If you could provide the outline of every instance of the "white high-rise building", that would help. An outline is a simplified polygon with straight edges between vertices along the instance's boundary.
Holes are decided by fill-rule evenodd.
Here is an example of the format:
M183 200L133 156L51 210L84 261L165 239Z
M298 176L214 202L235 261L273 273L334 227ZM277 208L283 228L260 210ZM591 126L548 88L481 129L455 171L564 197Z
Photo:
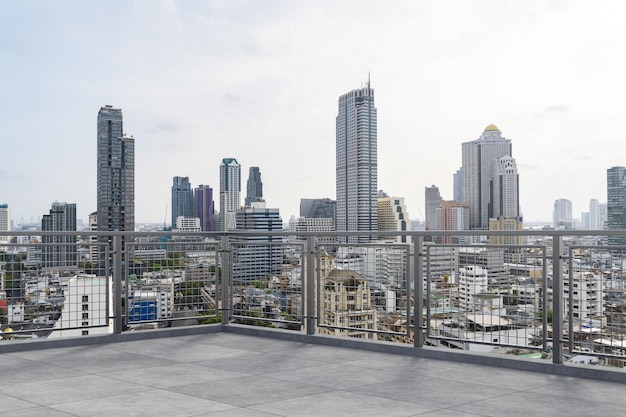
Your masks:
M11 229L10 208L8 204L0 204L0 232L8 231L12 230ZM0 244L5 243L3 244L9 243L9 236L0 236Z
M377 208L377 112L374 102L374 92L368 81L362 88L351 91L339 97L338 106L338 114L336 118L336 194L337 206L336 231L355 231L372 233L357 237L353 236L347 238L348 242L368 242L377 238L376 233L378 227Z
M602 229L604 225L600 223L600 218L599 203L597 199L591 199L589 203L589 229L594 230L598 230Z
M553 218L553 227L556 229L573 229L572 208L572 202L567 199L558 199L554 201Z
M497 160L495 168L494 179L495 180L492 186L493 201L491 202L492 206L490 214L490 219L497 218L502 218L519 219L520 215L519 204L519 178L515 159L509 156L505 156Z
M519 193L512 181L513 176L517 177L517 172L512 155L512 147L511 140L503 137L497 126L490 124L477 140L462 143L462 192L463 202L469 206L470 214L470 229L488 229L490 218L494 218L500 215L498 207L501 201L506 202L507 206L514 205ZM508 182L507 186L501 190L502 195L498 196L499 201L495 201L495 192L499 185L501 169ZM515 213L514 217L519 217L519 208L515 210L508 210ZM512 171L511 162L516 173L506 171ZM503 157L510 157L502 161Z
M224 158L220 167L220 202L219 225L219 230L222 231L234 230L236 227L236 211L241 208L241 201L240 197L241 187L241 167L235 158Z

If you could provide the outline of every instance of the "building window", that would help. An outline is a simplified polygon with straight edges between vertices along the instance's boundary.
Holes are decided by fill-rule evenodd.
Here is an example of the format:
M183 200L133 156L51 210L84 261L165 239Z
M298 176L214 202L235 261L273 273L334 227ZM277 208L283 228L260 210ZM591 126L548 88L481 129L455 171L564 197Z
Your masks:
M89 309L89 305L87 304L83 304L82 307L82 311L88 311Z
M84 336L89 334L89 331L87 330L83 330L82 333L83 337Z
M83 303L87 303L89 300L89 296L87 295L83 295L82 297L82 301Z
M89 313L87 312L83 312L82 315L82 319L88 319L89 317Z

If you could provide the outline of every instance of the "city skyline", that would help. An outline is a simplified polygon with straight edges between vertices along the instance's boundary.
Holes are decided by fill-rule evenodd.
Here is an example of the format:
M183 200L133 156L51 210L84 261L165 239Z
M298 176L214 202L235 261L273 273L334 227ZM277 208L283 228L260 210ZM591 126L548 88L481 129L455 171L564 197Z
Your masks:
M372 75L380 117L378 187L393 196L404 197L410 217L424 221L424 186L437 185L444 200L452 200L452 176L460 165L459 144L475 138L475 133L492 122L515 141L514 153L520 175L520 204L525 223L551 219L553 201L562 197L573 201L573 216L577 219L593 199L606 203L606 169L626 164L617 150L626 127L621 99L625 61L620 52L626 31L619 20L621 6L606 2L528 2L507 5L496 1L419 4L398 1L392 8L375 2L307 3L272 1L262 3L118 2L105 5L64 2L8 2L0 19L4 60L0 120L5 128L4 154L9 155L0 171L0 203L10 204L12 221L37 222L52 201L73 201L83 222L96 207L93 117L95 110L108 103L125 110L125 132L136 136L136 222L162 223L172 176L187 175L194 184L208 184L217 190L219 161L225 156L235 157L244 167L259 166L263 168L264 197L270 206L280 208L284 220L296 215L301 198L334 198L334 122L336 97ZM355 22L377 29L367 36L344 29ZM120 45L105 54L96 53L111 44ZM63 169L49 170L50 160Z

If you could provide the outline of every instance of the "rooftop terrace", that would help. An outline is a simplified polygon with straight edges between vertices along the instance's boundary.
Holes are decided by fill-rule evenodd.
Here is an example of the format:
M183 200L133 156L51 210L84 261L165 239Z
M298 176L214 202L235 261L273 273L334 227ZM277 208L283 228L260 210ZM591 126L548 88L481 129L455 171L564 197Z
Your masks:
M466 361L434 359L331 345L335 339L316 336L317 343L286 339L268 330L255 334L252 329L220 325L120 335L117 342L103 343L96 337L4 345L0 358L3 376L0 380L0 416L133 416L156 415L187 416L317 416L344 415L375 416L522 416L557 415L584 416L594 415L623 416L626 405L624 385L620 383L472 364L472 356L465 355ZM364 349L371 344L361 342Z

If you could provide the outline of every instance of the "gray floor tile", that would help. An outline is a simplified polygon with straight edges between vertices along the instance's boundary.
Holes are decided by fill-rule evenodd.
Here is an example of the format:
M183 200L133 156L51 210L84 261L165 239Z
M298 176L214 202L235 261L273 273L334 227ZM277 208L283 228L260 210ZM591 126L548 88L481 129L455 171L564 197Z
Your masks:
M530 390L529 391L538 395L545 394L569 398L575 398L604 403L609 403L626 407L626 384L571 378L562 378L557 382L543 387Z
M336 389L343 389L372 384L379 383L395 379L396 377L393 373L361 367L357 367L340 364L330 364L325 366L312 367L296 370L269 373L268 376L278 379L311 384Z
M0 394L0 412L13 412L16 410L26 409L38 406L29 401L8 395Z
M253 376L249 376L241 378L234 378L220 381L214 384L201 383L184 385L170 388L169 390L190 396L218 401L240 407L248 407L252 405L267 403L283 399L295 398L327 391L330 389L308 384L277 380L269 377Z
M512 417L523 416L557 416L580 417L598 416L607 417L623 417L625 412L624 407L606 403L587 401L586 399L568 398L564 401L564 397L544 394L539 394L535 392L518 392L494 398L466 403L452 408L456 411L471 412L493 417L508 416Z
M124 381L156 388L166 388L174 386L183 385L191 383L217 381L247 376L243 373L217 368L209 370L202 366L188 363L179 363L179 364L141 368L135 368L127 370L107 373L107 377Z
M143 386L94 375L83 375L83 376L43 381L33 381L10 385L0 386L0 393L13 397L29 401L35 404L48 406L68 402L140 392L149 388Z
M352 388L350 391L382 398L386 398L395 400L429 405L435 407L446 408L471 402L488 399L514 392L514 390L505 388L497 389L493 387L479 384L468 384L435 376L428 376L421 379L405 380L396 380Z
M0 412L0 417L43 417L41 416L50 417L75 417L75 414L71 414L56 410L49 407L39 406L29 408L16 410L3 412Z
M161 390L151 390L138 393L130 393L123 395L70 402L55 405L54 408L77 416L94 417L101 417L120 416L131 417L154 416L194 416L204 413L229 409L233 406L222 403L199 398L195 398Z
M425 405L421 405L386 399L373 397L365 395L334 390L335 391L313 395L295 399L284 400L251 407L256 410L275 413L285 416L303 417L308 416L344 416L375 417L384 416L388 417L399 416L408 416L433 410L433 408Z

